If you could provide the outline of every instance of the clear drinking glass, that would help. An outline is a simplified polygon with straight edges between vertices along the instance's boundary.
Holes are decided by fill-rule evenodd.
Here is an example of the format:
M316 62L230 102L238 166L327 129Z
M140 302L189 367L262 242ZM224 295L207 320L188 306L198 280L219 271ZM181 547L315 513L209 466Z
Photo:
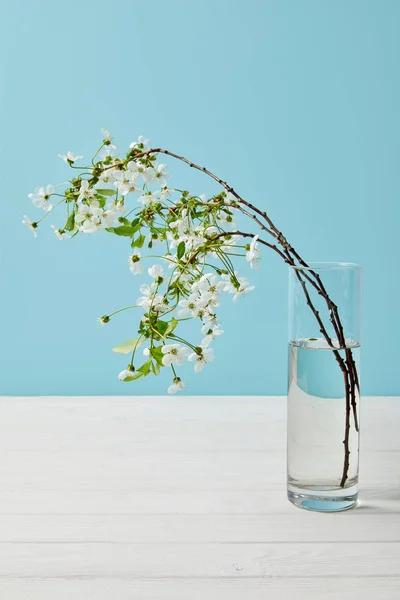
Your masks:
M361 335L361 269L358 265L347 263L311 263L306 267L289 267L289 351L287 440L288 499L296 506L310 510L325 511L341 511L352 507L357 503L359 456L359 401L360 397L359 380Z

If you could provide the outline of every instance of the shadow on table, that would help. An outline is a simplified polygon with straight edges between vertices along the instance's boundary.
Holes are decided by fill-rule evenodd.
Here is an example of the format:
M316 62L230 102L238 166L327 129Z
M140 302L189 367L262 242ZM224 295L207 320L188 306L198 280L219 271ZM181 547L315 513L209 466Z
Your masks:
M359 510L387 512L400 512L400 488L383 489L361 489L359 493L359 501L355 510Z

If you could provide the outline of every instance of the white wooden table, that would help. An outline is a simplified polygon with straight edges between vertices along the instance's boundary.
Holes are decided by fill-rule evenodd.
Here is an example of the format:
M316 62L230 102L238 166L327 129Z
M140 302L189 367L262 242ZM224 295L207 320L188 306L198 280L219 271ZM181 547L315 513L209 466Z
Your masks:
M361 506L344 514L317 514L296 509L285 498L285 399L268 397L107 397L75 398L0 398L0 600L149 600L282 600L368 599L381 600L400 599L400 398L362 399Z

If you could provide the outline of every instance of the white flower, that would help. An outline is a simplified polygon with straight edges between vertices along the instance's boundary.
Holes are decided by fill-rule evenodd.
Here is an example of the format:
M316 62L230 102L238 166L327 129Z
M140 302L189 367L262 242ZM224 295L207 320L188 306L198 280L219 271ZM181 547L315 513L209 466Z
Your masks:
M140 135L138 138L138 143L139 145L143 145L144 147L148 147L150 144L150 140L145 138L144 136Z
M154 179L158 181L161 187L166 187L167 185L167 180L169 179L170 175L167 171L166 173L167 165L165 164L158 164L156 168L153 175Z
M55 187L52 185L47 185L46 187L42 187L36 188L34 193L27 196L32 200L34 205L38 208L42 208L46 211L48 211L53 207L49 202L51 195L55 193Z
M103 183L113 184L114 182L114 174L119 170L114 167L110 168L107 168L103 170L99 177L99 180Z
M159 294L157 294L154 299L152 303L151 310L159 315L165 312L168 308L168 303L163 295Z
M202 246L207 240L204 236L204 227L200 226L196 226L188 231L188 233L182 234L177 238L171 235L171 232L167 232L167 237L172 240L170 246L172 248L178 247L181 242L184 242L185 246L185 252L192 250L196 250ZM172 229L177 228L178 230L178 235L186 226L186 219L179 220L169 224ZM178 223L175 227L174 223ZM188 229L189 229L189 224L187 225Z
M134 376L134 368L130 363L127 368L121 372L120 372L118 376L119 380L123 381L127 381L128 380Z
M147 167L139 161L129 161L128 166L132 164L131 169L135 172L137 176L141 176L148 185L153 182L154 178L154 171L153 167Z
M259 267L259 262L260 252L257 241L259 237L257 234L256 236L254 236L250 244L250 248L248 252L246 254L246 260L250 263L250 267L254 269Z
M164 275L164 270L162 266L157 264L154 265L148 269L148 273L153 279L162 278Z
M203 319L204 325L201 331L202 331L203 335L206 332L202 330L207 326L208 328L215 327L219 326L218 322L217 317L214 313L209 312L204 315Z
M178 312L179 317L184 317L190 314L193 316L201 316L204 311L209 299L208 297L200 297L196 294L192 294L186 299L184 299L179 302L179 306L182 308Z
M101 161L104 161L107 157L112 156L112 152L115 147L114 145L104 145L99 152L98 157Z
M58 228L53 225L51 225L51 227L55 233L55 234L59 240L69 239L69 235L65 232L67 231Z
M182 308L178 311L178 315L181 317L185 317L190 314L190 313L194 316L197 308L198 297L196 294L192 294L186 299L184 299L179 302L179 306Z
M203 303L203 306L209 308L213 308L219 306L219 302L220 298L219 294L212 294L208 292L201 292L200 298Z
M36 222L33 222L25 215L23 220L22 221L23 224L27 225L28 228L31 229L35 238L37 235L37 228L38 226Z
M137 201L145 206L146 206L152 203L155 199L155 197L151 194L153 193L149 191L140 196L137 200Z
M205 231L203 227L199 225L191 229L189 235L187 235L185 240L186 250L196 250L204 244L208 240L204 236Z
M187 357L189 361L195 362L194 369L195 372L199 372L203 369L205 365L214 360L213 349L207 348L202 348L201 355L194 352Z
M107 210L115 212L117 214L121 214L125 213L126 208L122 200L117 200L119 201L114 201L109 203L107 206Z
M255 286L250 286L246 278L239 277L237 271L235 271L235 276L237 280L236 286L230 279L230 275L225 275L221 276L227 281L226 287L225 285L224 291L234 294L233 301L236 302L240 296L245 295L251 291L255 289Z
M117 170L113 173L114 180L114 184L118 189L120 191L121 195L125 195L129 193L136 192L141 190L140 186L138 182L138 171L136 163L134 161L130 161L127 166L127 168L125 171Z
M93 233L99 230L101 226L101 220L104 215L103 211L99 204L97 200L95 200L89 205L80 205L77 212L75 216L75 222L78 226L79 230L84 233ZM106 221L108 220L106 215Z
M142 284L139 289L142 294L143 294L136 302L137 306L142 306L146 309L150 308L152 297L154 293L150 287L146 284Z
M83 158L83 156L78 156L73 153L74 152L68 151L66 155L58 154L58 157L62 158L66 164L71 164L78 160Z
M176 230L177 233L180 237L184 235L190 228L190 223L185 210L185 215L181 214L181 219L178 219L170 223L169 226L172 230Z
M110 209L105 211L104 211L102 215L102 222L104 226L105 227L109 227L113 225L117 217L117 215L115 211Z
M185 357L190 353L189 349L178 344L170 344L162 346L162 351L163 355L162 362L164 366L170 366L174 364L178 366L183 366Z
M132 255L129 256L129 261L128 259L130 272L134 275L135 275L143 273L143 265L140 261L140 251L136 248L135 248Z
M106 315L103 315L103 316L97 319L98 324L103 327L104 326L108 323L110 322L110 317Z
M138 146L142 146L144 150L145 149L150 145L150 140L141 135L139 137L137 142L133 142L130 144L130 148L132 149Z
M146 243L152 243L153 247L156 244L163 244L163 243L165 239L164 233L161 232L157 233L153 233L146 236ZM163 258L165 257L160 257Z
M185 385L178 376L177 378L174 378L174 382L168 387L168 393L170 394L174 394L179 391L183 389L184 389Z
M160 294L155 294L154 290L153 283L151 287L146 284L142 284L140 287L140 291L143 295L136 302L137 306L142 306L146 311L151 309L154 313L162 314L168 307L164 300L164 296Z
M108 148L117 149L115 145L112 144L112 139L113 139L109 131L105 129L100 130L102 131L104 138L107 143Z
M211 273L207 273L201 277L199 281L195 282L192 286L192 291L195 293L199 292L203 294L209 293L211 297L219 299L219 293L225 289L226 283L227 282L219 280L218 276Z
M77 212L75 216L75 223L79 224L83 222L84 220L89 219L91 215L90 206L85 204L81 204L83 205L80 205Z
M88 234L97 232L100 228L100 223L94 221L90 219L84 222L79 228L79 230L83 233Z
M159 192L155 192L159 194L161 201L164 201L168 199L175 191L174 189L171 189L167 187L163 187Z
M201 331L205 336L205 337L201 343L201 345L203 348L208 346L217 336L221 335L225 332L217 325L214 327L210 327L210 326L206 324L202 327Z
M238 290L236 292L233 297L233 302L237 301L240 296L246 295L251 291L255 289L255 286L250 286L248 281L244 278L241 278L240 282L240 286Z
M227 227L233 228L231 229L236 228L236 224L231 214L225 213L223 210L219 212L217 219L218 224L222 227L225 228L229 228Z
M89 200L94 197L96 193L95 189L89 187L90 185L88 180L83 180L80 187L79 194L78 199L77 197L77 202L80 203L84 200Z
M147 185L150 185L154 183L155 179L155 171L153 167L145 167L142 165L140 165L140 173L144 181Z

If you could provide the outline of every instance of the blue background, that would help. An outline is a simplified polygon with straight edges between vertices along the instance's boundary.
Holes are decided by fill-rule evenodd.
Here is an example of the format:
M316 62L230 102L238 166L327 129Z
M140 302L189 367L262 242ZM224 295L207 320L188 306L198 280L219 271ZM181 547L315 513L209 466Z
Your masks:
M121 148L143 133L155 143L181 153L223 176L246 198L266 209L306 260L358 262L364 266L363 390L365 394L400 394L397 360L399 329L398 233L400 176L398 165L400 137L399 35L400 3L396 0L267 1L205 0L198 2L179 0L141 2L122 0L115 4L103 1L1 1L2 20L0 93L1 125L1 295L0 394L164 394L170 373L129 384L120 383L115 377L128 361L110 351L111 347L135 336L136 314L123 314L103 330L96 325L96 317L135 301L139 283L127 270L128 241L105 234L82 236L65 243L58 242L50 228L43 227L36 241L21 223L22 214L39 215L26 196L38 185L65 181L70 172L56 155L70 150L88 157L99 142L101 126L110 130ZM261 271L248 273L258 290L234 306L227 297L222 310L226 334L215 342L217 360L198 376L189 364L182 370L189 394L284 394L286 389L287 329L287 269L277 256L264 251ZM217 188L200 175L169 161L175 185L210 193Z

